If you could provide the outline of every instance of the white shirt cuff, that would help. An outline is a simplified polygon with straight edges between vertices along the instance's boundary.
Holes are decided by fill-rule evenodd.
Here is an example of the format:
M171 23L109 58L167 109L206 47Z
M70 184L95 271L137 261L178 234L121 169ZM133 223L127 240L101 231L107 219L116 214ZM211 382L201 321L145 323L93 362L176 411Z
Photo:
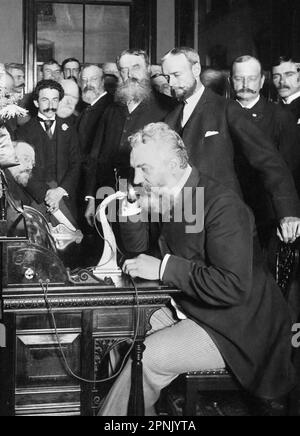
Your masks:
M163 278L163 277L165 270L168 261L171 256L170 254L166 254L161 264L160 271L160 279L162 282Z

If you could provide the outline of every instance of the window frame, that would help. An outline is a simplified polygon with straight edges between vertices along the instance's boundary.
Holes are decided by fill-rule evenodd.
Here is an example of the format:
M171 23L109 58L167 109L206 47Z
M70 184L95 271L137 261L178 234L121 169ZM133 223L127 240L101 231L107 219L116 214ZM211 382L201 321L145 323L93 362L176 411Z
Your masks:
M88 5L107 5L124 6L126 5L130 7L130 44L129 48L139 48L147 51L152 63L156 63L156 47L157 23L156 19L157 9L157 0L97 0L23 0L23 13L24 21L23 25L24 35L24 58L26 82L26 92L31 92L36 84L37 78L37 73L36 69L37 61L37 31L36 8L37 3L64 3ZM82 39L85 40L85 34Z

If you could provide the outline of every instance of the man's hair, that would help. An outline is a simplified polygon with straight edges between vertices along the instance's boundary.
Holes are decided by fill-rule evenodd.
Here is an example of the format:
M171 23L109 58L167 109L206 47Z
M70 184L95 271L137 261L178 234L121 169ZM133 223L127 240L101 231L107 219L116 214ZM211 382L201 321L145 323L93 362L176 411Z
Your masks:
M78 63L80 69L81 64L78 59L71 57L66 59L62 62L62 67L61 65L62 70L64 70L65 65L70 62L74 62Z
M300 61L299 59L295 59L293 56L287 55L283 55L273 59L272 63L272 67L276 67L284 63L290 62L296 64L297 66L298 71L300 71Z
M170 56L184 55L188 61L191 65L194 65L198 63L200 64L200 58L199 54L195 49L188 47L176 47L178 48L174 48L165 54L161 60L161 64L162 63Z
M64 96L64 91L62 86L57 82L53 80L41 80L37 85L34 91L33 95L33 99L34 101L38 101L40 91L41 91L44 89L53 89L58 91L59 93L59 98L60 102L63 98Z
M264 74L262 64L259 59L253 56L249 55L244 55L239 57L234 60L231 66L231 77L233 74L233 70L235 65L239 63L244 63L249 61L252 60L256 61L259 65L260 66L261 74L262 75Z
M85 63L87 64L83 64L81 70L81 76L83 72L83 71L91 67L95 67L99 69L100 73L101 71L103 76L103 69L101 65L96 63Z
M47 65L57 65L59 67L60 71L62 71L62 67L61 66L56 60L52 59L49 59L51 60L45 62L42 66L42 71L44 71L44 67Z
M120 70L120 61L123 56L127 55L131 55L143 57L147 68L148 66L149 68L150 62L149 57L146 51L139 49L128 49L126 50L125 50L117 57L116 62L117 65L119 70Z
M184 143L180 136L165 123L160 122L158 123L152 123L147 125L142 129L133 135L129 137L129 141L132 148L133 149L141 144L146 144L150 141L154 142L158 141L165 146L169 145L174 153L180 161L180 167L183 169L187 167L189 162L188 152L187 151Z
M9 71L13 69L22 70L23 74L25 72L25 68L23 64L15 63L7 63L6 65L5 63L5 68L7 72L11 72Z

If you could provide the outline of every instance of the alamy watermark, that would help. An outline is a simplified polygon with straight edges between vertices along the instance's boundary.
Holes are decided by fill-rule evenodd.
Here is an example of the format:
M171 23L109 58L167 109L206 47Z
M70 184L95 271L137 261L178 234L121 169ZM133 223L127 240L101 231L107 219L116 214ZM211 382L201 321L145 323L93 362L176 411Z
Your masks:
M293 348L297 348L296 349L300 348L300 323L293 324L292 331L294 334L292 338L292 344Z
M152 188L147 191L141 187L135 187L132 199L132 188L125 179L122 184L122 194L124 191L124 198L119 197L120 201L112 201L107 206L107 215L111 223L118 222L124 223L129 222L133 223L137 222L150 223L180 223L185 225L185 233L190 234L194 234L201 233L204 228L204 187L185 187L176 196L158 188ZM110 187L102 187L97 192L96 199L102 201L109 197L113 198L116 194L115 190ZM97 218L99 221L99 214L97 214Z

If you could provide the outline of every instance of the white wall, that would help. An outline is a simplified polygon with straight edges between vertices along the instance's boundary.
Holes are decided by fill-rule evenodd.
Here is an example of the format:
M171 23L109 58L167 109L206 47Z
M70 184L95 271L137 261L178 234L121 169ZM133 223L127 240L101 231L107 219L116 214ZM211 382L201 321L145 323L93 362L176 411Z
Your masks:
M171 49L175 46L175 0L157 0L157 59L158 63L165 53Z
M23 63L23 23L22 0L0 0L0 62L12 62Z

